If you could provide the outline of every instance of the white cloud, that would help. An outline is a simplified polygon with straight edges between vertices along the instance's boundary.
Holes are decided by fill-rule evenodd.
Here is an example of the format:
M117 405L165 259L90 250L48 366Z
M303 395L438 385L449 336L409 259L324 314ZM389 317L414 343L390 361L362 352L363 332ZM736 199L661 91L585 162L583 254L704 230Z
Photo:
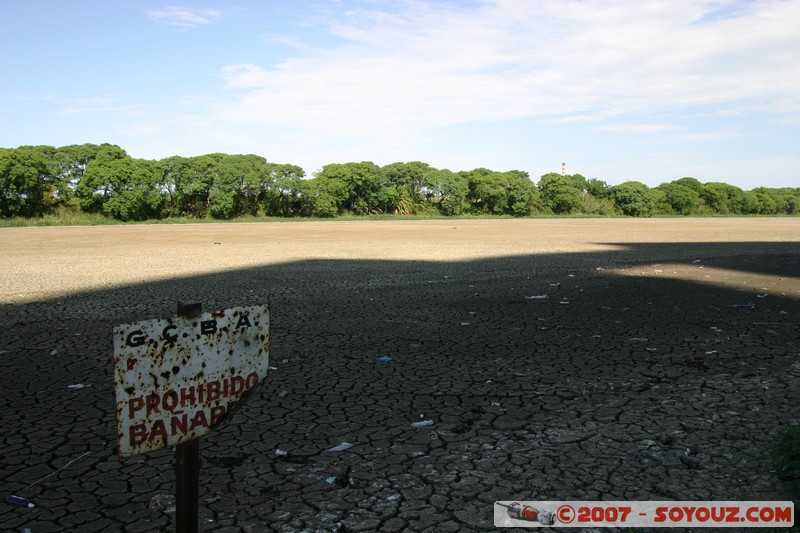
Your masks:
M114 101L110 96L82 97L46 96L42 98L46 102L55 104L59 107L58 114L63 115L69 115L93 112L101 112L120 111L122 107L113 105Z
M167 25L175 28L181 31L185 31L209 24L221 16L220 11L215 9L194 9L175 6L168 6L161 9L148 11L149 18L154 22Z
M479 120L499 120L530 116L608 116L703 106L774 105L796 110L800 97L800 35L794 27L800 16L800 2L758 2L742 15L729 8L727 17L703 21L706 14L719 9L719 2L640 3L599 1L567 2L560 0L494 0L471 10L424 2L405 2L399 12L354 10L332 23L328 30L345 41L337 47L313 52L278 65L230 65L221 71L231 90L242 91L218 112L229 121L245 123L285 123L326 133L334 130L347 134L413 130Z
M621 133L657 133L682 129L681 127L673 124L614 124L612 125L601 126L596 129L602 131Z

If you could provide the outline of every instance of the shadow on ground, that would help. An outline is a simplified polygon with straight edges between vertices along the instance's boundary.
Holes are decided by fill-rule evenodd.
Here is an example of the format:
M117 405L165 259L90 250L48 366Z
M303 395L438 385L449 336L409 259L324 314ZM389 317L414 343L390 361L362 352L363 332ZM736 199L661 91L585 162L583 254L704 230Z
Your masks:
M494 500L788 500L788 485L775 474L767 449L777 434L799 421L800 365L797 327L800 249L796 243L621 244L614 252L508 257L455 263L376 261L306 261L87 292L53 300L1 308L0 371L5 378L0 399L0 492L28 497L38 505L33 510L0 504L0 530L160 531L173 526L174 515L149 507L155 495L174 493L173 454L168 449L120 461L116 459L111 334L114 324L174 315L176 301L200 301L206 310L269 303L272 309L272 367L268 380L234 416L202 441L201 531L474 531L491 529ZM324 452L343 441L354 445L344 453ZM411 423L431 419L431 426L413 429Z

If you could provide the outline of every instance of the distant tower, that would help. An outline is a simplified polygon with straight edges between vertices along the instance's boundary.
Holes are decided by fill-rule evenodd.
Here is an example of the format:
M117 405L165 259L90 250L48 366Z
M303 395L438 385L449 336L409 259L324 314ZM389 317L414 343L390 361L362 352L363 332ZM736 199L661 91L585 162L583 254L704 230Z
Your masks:
M561 172L562 176L565 176L566 174L566 163L564 162L562 162L562 167Z

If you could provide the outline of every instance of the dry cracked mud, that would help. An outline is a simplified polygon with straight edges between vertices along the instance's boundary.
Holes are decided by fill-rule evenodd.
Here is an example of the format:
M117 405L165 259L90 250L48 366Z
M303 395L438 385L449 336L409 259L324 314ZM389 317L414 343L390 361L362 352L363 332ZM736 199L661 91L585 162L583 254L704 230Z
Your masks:
M777 477L768 446L780 432L800 422L797 406L800 390L800 218L724 219L598 219L395 221L0 229L0 375L0 492L30 498L33 509L0 504L0 531L162 531L174 528L174 515L150 503L174 492L173 450L166 449L122 460L116 457L111 329L115 324L174 315L177 300L201 302L206 310L268 303L271 307L271 368L268 379L228 421L201 440L200 530L221 532L492 531L493 501L506 500L790 500L788 482ZM326 451L344 441L353 445L343 452Z

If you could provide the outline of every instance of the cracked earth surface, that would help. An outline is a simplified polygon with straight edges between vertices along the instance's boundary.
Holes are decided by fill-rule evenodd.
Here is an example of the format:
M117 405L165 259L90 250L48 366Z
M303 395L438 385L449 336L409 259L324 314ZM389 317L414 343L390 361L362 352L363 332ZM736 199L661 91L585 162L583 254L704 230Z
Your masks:
M116 324L174 315L176 300L201 302L206 310L269 303L272 309L270 371L267 380L231 418L201 441L200 530L205 531L492 531L493 501L507 500L788 500L788 484L777 476L767 449L778 433L799 422L800 342L797 325L800 308L800 218L778 219L609 219L404 221L0 229L0 374L0 492L30 498L33 510L0 503L0 531L158 531L174 529L174 515L150 504L174 493L173 451L162 450L122 460L116 458L111 327ZM345 441L353 446L341 452L327 451Z

